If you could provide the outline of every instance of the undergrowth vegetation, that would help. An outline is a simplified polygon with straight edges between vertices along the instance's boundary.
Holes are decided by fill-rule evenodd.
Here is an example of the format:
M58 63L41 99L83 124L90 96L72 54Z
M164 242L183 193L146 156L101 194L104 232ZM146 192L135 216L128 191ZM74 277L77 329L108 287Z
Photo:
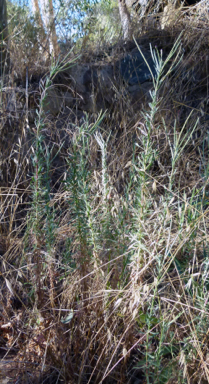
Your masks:
M15 368L14 382L39 383L119 383L124 384L209 383L209 337L208 326L209 306L208 185L209 170L208 165L209 138L204 109L208 101L206 96L201 98L202 83L194 80L193 66L198 52L205 55L206 36L183 33L172 39L172 49L159 50L149 45L156 72L152 74L153 86L148 99L139 111L134 112L126 97L122 95L111 114L107 111L91 116L87 115L79 122L66 124L64 139L51 128L44 109L47 92L53 88L53 80L65 68L74 64L72 59L52 61L49 74L39 82L39 102L34 125L28 124L28 110L17 120L4 108L4 89L1 90L1 111L0 132L1 136L0 191L0 327L1 333L0 344L2 361L12 355ZM186 108L195 91L195 100L200 97L198 108Z

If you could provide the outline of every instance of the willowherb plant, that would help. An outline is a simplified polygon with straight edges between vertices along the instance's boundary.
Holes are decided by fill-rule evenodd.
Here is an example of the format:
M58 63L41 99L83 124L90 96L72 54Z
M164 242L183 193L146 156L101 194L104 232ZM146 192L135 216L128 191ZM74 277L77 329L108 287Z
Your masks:
M88 121L83 124L79 129L73 140L71 153L67 163L68 165L68 169L65 186L69 208L72 218L72 223L75 228L75 232L79 246L78 247L80 255L77 259L77 261L81 266L88 265L90 260L93 259L97 264L98 260L97 238L98 236L97 220L92 211L93 201L91 189L92 185L92 171L89 167L90 146L89 143L91 138L98 128L103 118L104 117L100 114L96 122L92 125L88 124Z
M208 258L203 239L206 233L205 220L207 215L203 208L204 204L206 183L200 188L194 187L189 198L186 192L179 189L179 184L176 179L187 148L191 147L193 134L199 122L188 128L191 113L186 119L179 131L175 122L172 132L168 130L162 117L162 123L170 152L167 176L167 183L163 184L164 191L159 198L156 193L157 189L157 183L152 175L152 168L155 160L160 162L160 154L157 150L153 135L159 129L155 119L160 110L159 90L163 82L174 67L172 66L164 73L165 67L162 54L152 52L152 56L156 65L156 77L153 82L153 90L150 94L151 98L150 110L143 113L144 123L140 125L140 139L138 161L135 156L133 167L138 183L137 187L135 181L135 197L133 227L130 236L132 240L132 261L130 265L131 273L131 279L129 291L132 316L138 322L139 328L143 334L143 349L138 349L141 356L136 368L143 370L147 383L156 383L185 382L194 361L199 356L200 362L198 368L207 381L209 372L204 362L204 349L201 337L201 328L205 330L205 324L208 308ZM178 323L189 329L183 336L178 328ZM180 40L169 56L169 61L180 46ZM201 248L204 256L199 256L202 261L198 261L197 253L201 253ZM176 370L179 363L182 368L177 375ZM180 61L173 59L175 65ZM207 167L204 168L207 176ZM201 267L204 274L200 273ZM207 177L201 179L206 181Z
M45 141L45 114L47 93L52 85L52 81L55 75L67 65L62 63L68 58L66 56L64 61L60 63L59 62L52 64L50 73L46 80L40 84L41 90L41 94L39 110L35 122L35 134L34 143L32 147L33 154L32 161L34 169L31 184L33 192L32 205L28 220L28 227L26 232L27 246L27 254L30 255L30 259L34 264L34 271L32 272L36 294L36 303L39 308L43 305L44 285L44 280L47 275L49 276L50 288L49 290L52 307L54 306L53 289L53 268L54 256L55 230L57 226L55 223L55 210L51 202L53 197L51 191L51 166L54 156L57 156L59 151L54 155L54 148L49 148ZM72 66L72 63L67 64ZM30 264L29 260L26 261Z
M18 269L18 259L15 268L18 282L25 284L24 274L29 276L24 289L30 298L24 312L13 312L12 329L18 341L23 338L26 361L31 351L39 351L32 356L44 372L48 365L56 374L56 380L75 383L123 383L139 381L150 383L170 383L208 382L208 314L209 310L208 247L208 149L204 141L204 150L199 149L201 161L199 166L193 143L193 133L196 129L196 123L191 123L190 115L183 120L166 114L171 104L166 105L164 98L170 96L171 89L167 92L171 72L176 66L182 54L179 41L166 59L162 53L151 49L156 68L150 102L140 115L138 126L126 126L127 120L125 108L123 109L124 131L114 131L118 115L103 120L100 114L95 124L90 124L87 115L81 125L72 127L72 120L65 129L71 138L66 153L63 145L61 157L65 162L65 173L57 191L52 183L53 159L57 154L55 147L47 144L45 112L47 108L45 96L52 86L52 79L62 65L52 68L49 78L41 84L41 103L34 130L32 192L29 198L30 207L25 238L25 257L23 265ZM4 268L9 252L1 257L7 289L13 291L12 273ZM15 201L13 186L18 180L16 176L7 196L8 206ZM6 206L3 212L6 226L9 213ZM19 336L20 321L25 328ZM180 72L178 68L173 77L177 78ZM19 231L17 243L22 236Z
M172 324L184 315L183 308L178 315L174 311L171 317L164 311L160 292L163 286L165 277L173 261L177 271L181 274L177 260L175 265L176 250L180 233L171 241L173 226L172 217L169 212L170 197L162 197L164 214L157 206L150 190L150 184L155 194L151 172L154 162L158 160L159 155L152 136L157 132L156 117L160 107L161 100L159 96L160 89L166 79L177 66L182 58L180 37L178 38L167 58L163 61L163 53L151 49L151 54L156 68L156 77L152 73L153 81L153 89L150 93L151 101L149 105L149 111L143 112L144 124L139 126L140 138L138 163L135 159L134 167L138 183L134 208L135 215L132 234L132 261L130 265L131 271L131 283L130 288L131 306L134 310L134 314L143 328L145 336L143 357L138 365L144 372L147 383L167 383L173 376L174 362L165 364L166 357L169 353L165 347L167 338L172 341L171 332ZM167 189L169 196L177 194L173 189L173 180L176 169L176 164L186 146L190 140L196 126L189 132L183 135L188 118L180 134L174 131L175 148L169 140L171 151L171 172ZM158 226L156 219L153 223L151 218L157 215L161 215L162 221ZM181 350L175 347L175 342L170 341L171 345L171 351L175 351L174 356ZM157 342L157 347L153 348L153 337ZM147 283L147 277L151 282ZM156 207L159 213L155 212Z

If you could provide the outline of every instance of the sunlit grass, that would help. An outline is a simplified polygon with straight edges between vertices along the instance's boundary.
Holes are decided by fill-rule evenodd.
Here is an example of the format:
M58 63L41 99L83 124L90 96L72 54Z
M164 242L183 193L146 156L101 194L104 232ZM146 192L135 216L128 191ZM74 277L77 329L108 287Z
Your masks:
M195 133L202 128L196 112L183 113L170 111L170 100L174 98L175 81L183 92L184 70L182 70L184 35L180 35L167 55L151 47L151 53L156 71L149 100L134 117L134 124L125 125L129 118L133 122L132 110L126 111L123 107L129 103L122 96L109 118L108 111L90 119L87 115L80 124L65 127L70 143L66 151L65 143L49 140L48 124L44 109L45 97L55 75L72 62L52 64L51 71L41 86L40 101L35 124L28 134L20 123L18 144L14 147L8 139L7 155L0 165L4 181L1 188L1 213L0 230L1 280L2 286L0 299L1 311L2 348L6 351L4 357L15 351L17 362L22 363L21 373L28 366L38 382L44 382L46 373L56 383L124 383L140 381L146 383L205 383L209 381L208 362L209 263L208 254L208 140L195 138ZM63 172L53 184L53 172L60 168ZM119 119L121 128L114 129Z

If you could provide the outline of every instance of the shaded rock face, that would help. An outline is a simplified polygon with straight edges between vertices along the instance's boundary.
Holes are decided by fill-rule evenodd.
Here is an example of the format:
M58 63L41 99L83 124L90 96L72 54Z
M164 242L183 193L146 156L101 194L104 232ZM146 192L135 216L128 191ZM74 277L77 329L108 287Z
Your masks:
M37 118L41 106L45 117L50 121L62 115L66 116L72 113L75 116L80 116L80 111L82 115L86 112L92 114L107 110L111 113L118 101L121 100L128 101L135 105L141 103L142 99L146 98L152 86L152 78L144 58L147 62L153 74L155 74L155 70L149 50L143 48L143 41L140 46L143 52L143 57L133 41L125 46L127 53L123 51L124 47L122 47L116 62L113 58L112 63L99 61L99 64L84 64L80 63L66 69L57 75L48 89L44 90L44 78L40 76L29 84L29 106L28 115L29 123L33 124ZM6 87L3 93L5 109L10 112L13 118L18 119L22 112L26 97L26 93L23 87L12 89Z
M142 55L139 51L134 49L131 54L126 55L124 58L120 60L118 64L120 71L121 76L124 81L130 86L142 84L148 81L152 81L152 76L148 67L149 66L151 70L153 75L155 75L156 74L154 65L150 52L146 51L143 50L143 57Z
M48 114L56 116L59 112L61 108L62 102L62 98L58 91L53 87L51 87L47 89L46 94L43 101L43 112L44 110L45 114Z
M61 85L60 80L58 85L49 88L46 92L43 108L46 116L55 116L59 114L61 110L66 112L66 108L73 110L85 111L89 113L97 113L103 110L110 109L113 107L122 86L125 91L124 95L129 98L133 98L136 103L138 99L149 93L152 83L152 76L149 69L155 76L155 70L150 52L142 48L143 56L139 51L135 45L130 51L113 64L104 64L84 65L80 64L73 67L68 70L67 76Z
M85 99L90 98L94 99L94 111L97 110L105 109L111 106L113 101L116 96L116 90L119 90L121 86L125 87L126 93L128 97L139 95L141 96L147 93L148 88L152 85L152 77L148 65L155 77L155 70L152 58L150 52L143 50L143 56L136 47L131 52L125 55L113 65L105 65L101 67L94 66L90 68L84 73L83 80L83 84L85 87L87 93L83 95ZM93 111L89 102L84 105L84 111L88 106L88 111ZM149 82L149 87L142 87L143 84Z
M83 94L84 102L82 106L83 110L90 112L97 112L103 109L103 110L110 107L112 100L114 96L114 75L113 66L109 65L105 65L101 66L93 66L88 69L84 74L83 79L83 84L85 87L85 93Z

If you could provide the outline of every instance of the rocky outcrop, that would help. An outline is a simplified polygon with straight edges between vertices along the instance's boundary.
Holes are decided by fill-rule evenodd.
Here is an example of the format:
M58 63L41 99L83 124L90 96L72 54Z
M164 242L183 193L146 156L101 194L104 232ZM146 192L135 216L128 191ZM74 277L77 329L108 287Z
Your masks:
M63 81L59 81L59 85L49 88L44 99L44 111L47 116L55 116L60 112L66 108L75 109L92 113L97 113L102 110L111 109L121 93L121 86L123 89L123 96L130 98L135 103L140 99L149 95L149 91L152 87L152 74L155 75L155 68L149 51L143 49L143 56L136 47L118 59L115 63L109 64L104 63L83 65L81 64L76 65L65 72L65 76Z
M76 115L87 112L90 114L98 113L106 110L111 111L119 100L131 101L131 104L136 106L149 96L149 91L152 87L152 77L150 70L155 76L155 70L150 52L142 46L143 56L139 51L134 43L130 42L126 47L126 52L119 53L117 60L113 57L112 62L101 61L97 64L92 63L84 64L80 63L66 69L57 75L48 89L44 90L44 80L40 79L34 84L29 85L29 105L28 116L30 124L34 123L41 104L43 112L47 119L51 120L61 114L66 116L72 113ZM4 103L5 110L9 111L12 117L17 119L22 115L27 96L25 89L21 87L9 89L8 87L3 89Z

